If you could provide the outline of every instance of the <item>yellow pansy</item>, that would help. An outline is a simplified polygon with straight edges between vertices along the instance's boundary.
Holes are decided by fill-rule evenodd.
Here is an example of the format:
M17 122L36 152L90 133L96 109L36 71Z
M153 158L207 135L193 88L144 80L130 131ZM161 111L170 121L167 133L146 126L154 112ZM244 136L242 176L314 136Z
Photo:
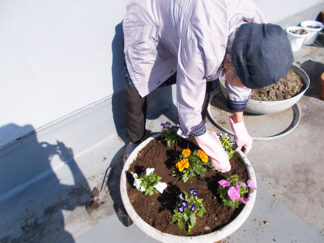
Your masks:
M203 161L201 162L207 163L208 162L208 158L207 154L203 151L202 150L198 150L197 152L197 156L201 158L200 159Z
M188 147L187 149L183 149L182 151L182 155L185 157L187 157L191 155L191 151Z
M181 172L185 169L183 168L189 168L189 162L187 158L180 160L176 165L176 169L177 167L180 172Z

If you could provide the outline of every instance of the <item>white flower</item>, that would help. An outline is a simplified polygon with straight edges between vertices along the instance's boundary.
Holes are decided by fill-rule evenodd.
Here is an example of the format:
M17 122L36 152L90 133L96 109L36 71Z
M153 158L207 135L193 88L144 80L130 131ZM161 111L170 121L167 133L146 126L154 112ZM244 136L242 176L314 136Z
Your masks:
M153 187L162 194L164 190L167 186L168 185L164 182L159 182Z
M138 177L137 173L132 173L132 174L134 178L134 182L133 186L135 186L137 190L141 190L139 191L144 192L145 190L146 189L142 186L141 185L141 181L142 180L138 179Z
M153 168L147 168L146 171L146 175L149 175L154 172L155 169Z

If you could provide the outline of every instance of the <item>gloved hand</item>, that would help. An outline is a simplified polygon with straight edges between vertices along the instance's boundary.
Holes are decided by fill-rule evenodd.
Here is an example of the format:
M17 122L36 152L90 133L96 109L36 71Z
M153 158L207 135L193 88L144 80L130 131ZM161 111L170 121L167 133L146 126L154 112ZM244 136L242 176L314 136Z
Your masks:
M195 140L200 147L209 157L211 163L215 169L223 173L231 170L231 165L229 161L229 158L227 154L221 144L216 133L207 131L207 132L202 135L198 136L194 136Z
M248 154L252 147L253 140L248 133L246 128L245 125L244 120L241 121L235 124L232 118L233 117L229 117L229 122L233 132L235 136L234 137L237 145L237 149L235 150L241 150L246 154Z

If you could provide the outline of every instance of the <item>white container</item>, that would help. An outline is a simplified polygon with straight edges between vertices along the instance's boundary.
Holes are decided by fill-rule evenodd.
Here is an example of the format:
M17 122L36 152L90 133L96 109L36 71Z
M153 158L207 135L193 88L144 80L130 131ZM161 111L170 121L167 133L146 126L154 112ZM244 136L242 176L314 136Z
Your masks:
M203 235L195 236L180 236L164 233L156 229L150 225L145 222L136 212L132 206L129 200L127 192L127 182L126 174L130 166L136 158L138 153L152 140L159 136L159 134L149 138L144 141L131 153L124 166L122 171L120 183L120 187L121 197L125 208L129 216L137 226L145 233L155 239L161 242L174 243L210 243L218 241L224 239L236 231L247 219L251 212L255 202L256 198L256 189L249 193L249 202L244 206L242 210L232 222L220 229L211 233ZM245 166L250 180L254 181L256 187L256 177L254 171L250 162L244 153L239 150L239 156Z
M301 98L309 87L310 83L309 77L308 76L304 70L294 65L291 66L291 67L293 71L294 71L300 76L302 80L305 84L305 89L297 95L288 99L276 101L262 101L250 99L249 100L246 106L245 111L255 114L264 114L275 113L283 111L291 107L301 99ZM227 92L224 84L223 82L225 81L221 81L220 84L221 89L224 96L227 97Z
M286 28L287 35L290 42L291 47L292 51L298 51L301 47L306 37L308 37L310 33L306 28L297 26L290 26ZM305 33L297 33L300 32L302 31Z
M309 36L305 38L304 43L304 44L308 45L312 45L315 41L318 36L319 33L323 28L324 27L322 23L318 21L312 20L307 20L302 22L301 21L301 26L305 28L310 32Z

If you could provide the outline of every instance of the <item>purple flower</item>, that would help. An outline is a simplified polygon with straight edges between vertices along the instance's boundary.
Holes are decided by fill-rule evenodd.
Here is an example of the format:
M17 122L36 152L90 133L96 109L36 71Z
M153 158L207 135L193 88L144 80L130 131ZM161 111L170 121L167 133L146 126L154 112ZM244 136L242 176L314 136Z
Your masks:
M180 207L177 207L178 212L180 213L184 213L185 208L182 206L178 206Z
M244 198L240 199L241 202L245 204L249 201L249 198Z
M247 182L248 187L252 189L255 189L255 186L254 181L253 181L249 179Z
M231 183L229 183L231 182L223 179L219 181L218 180L218 184L222 186L223 188L226 187L230 186Z
M188 206L188 202L184 200L182 200L181 203L182 207L185 208Z
M230 187L227 193L228 193L228 195L232 201L234 201L238 199L240 199L240 195L239 190L236 189L238 188L231 186L233 187Z
M195 212L195 205L191 205L190 207L190 211Z
M161 123L162 129L164 131L172 124L169 122L165 122L167 123Z
M178 124L173 125L175 126L173 127L176 132L179 128L180 126L180 124L176 123Z
M189 192L195 197L199 195L199 193L193 188L189 188Z
M181 199L183 199L183 194L181 193L179 193L177 197Z

